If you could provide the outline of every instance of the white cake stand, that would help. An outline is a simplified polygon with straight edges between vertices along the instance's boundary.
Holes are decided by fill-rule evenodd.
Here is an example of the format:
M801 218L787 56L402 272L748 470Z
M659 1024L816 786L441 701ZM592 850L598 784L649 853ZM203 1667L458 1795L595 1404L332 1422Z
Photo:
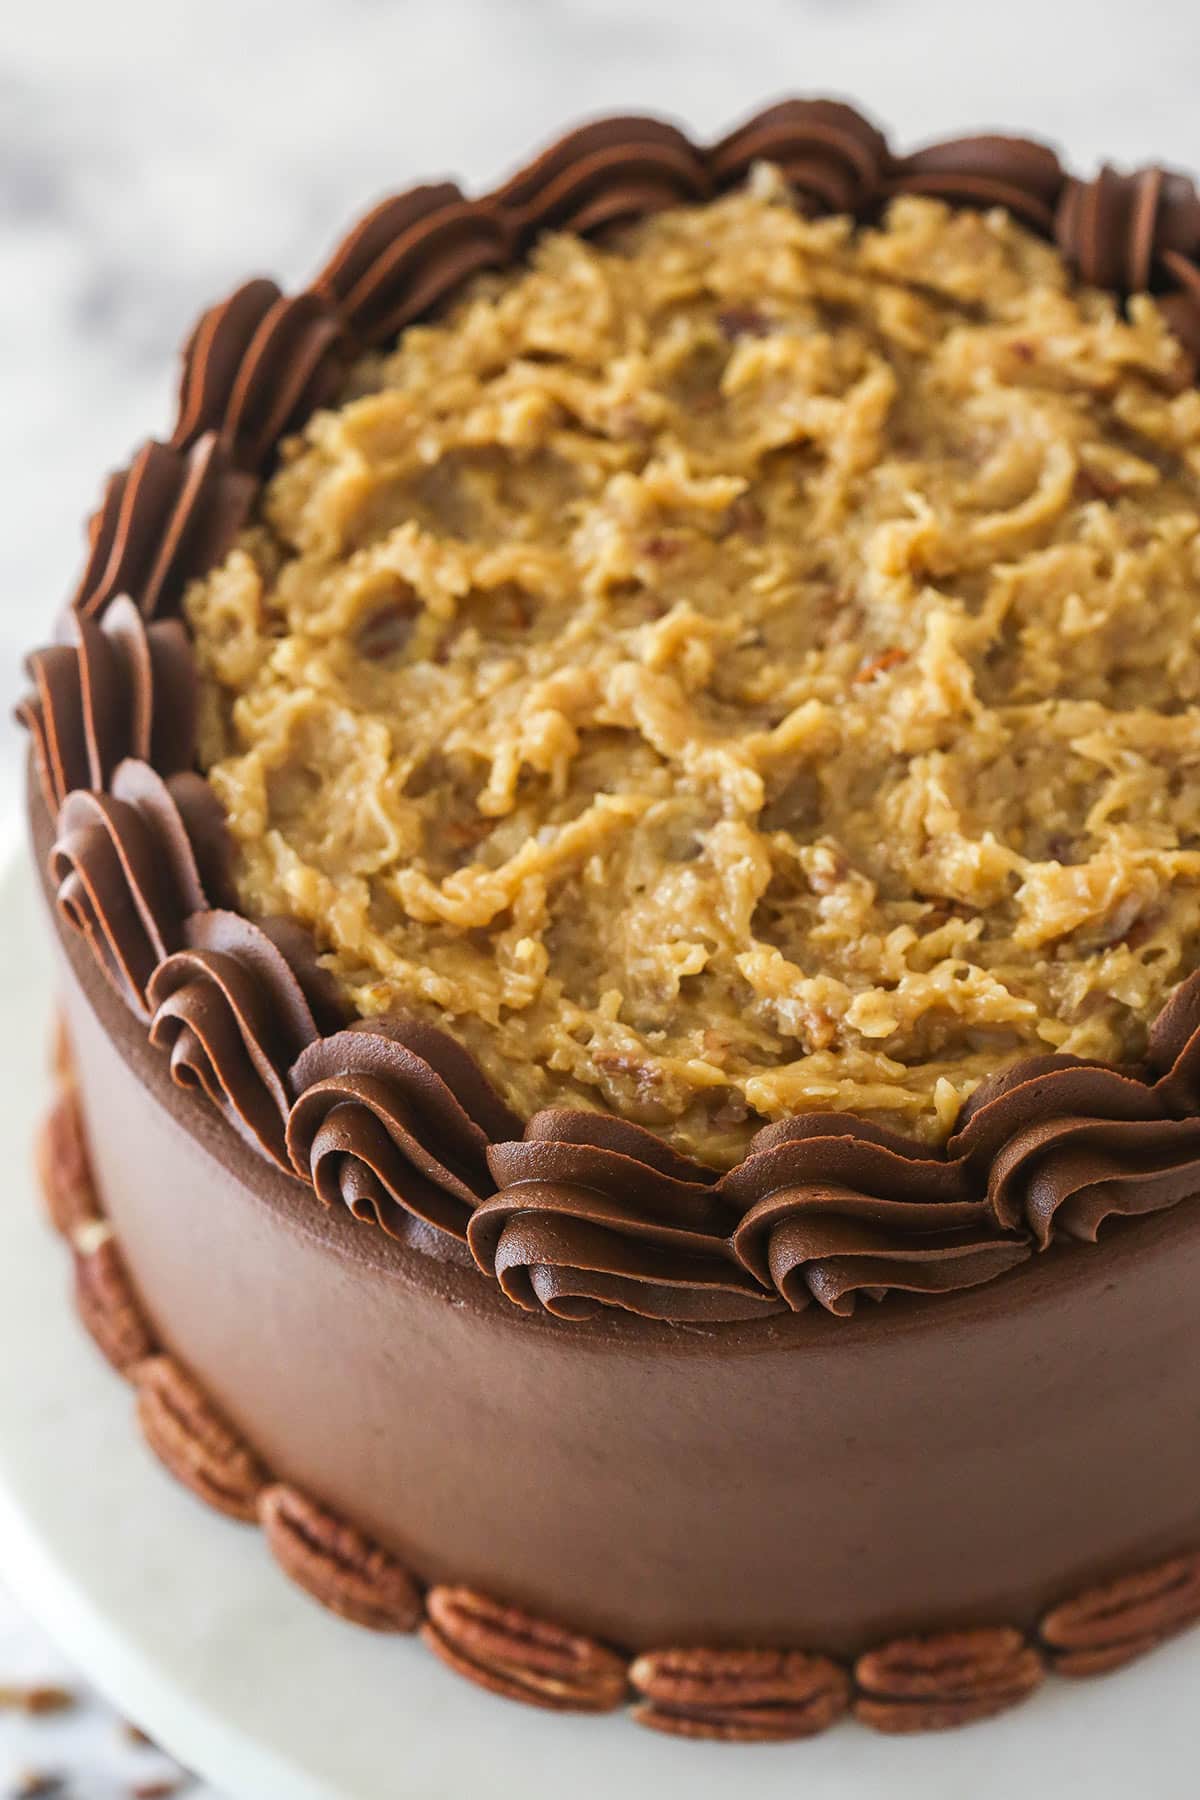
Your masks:
M237 1800L526 1800L532 1790L590 1800L685 1794L692 1800L724 1800L734 1783L763 1800L1013 1800L1085 1800L1195 1800L1195 1703L1200 1691L1200 1633L1165 1648L1127 1672L1090 1684L1054 1683L1011 1715L961 1732L894 1741L848 1725L804 1744L726 1748L659 1738L626 1720L537 1713L494 1699L447 1673L415 1640L377 1636L340 1623L292 1588L275 1568L256 1532L214 1516L173 1483L145 1452L133 1423L129 1390L102 1364L67 1303L65 1258L36 1205L28 1146L48 1090L43 1068L53 971L31 880L20 863L0 878L0 989L5 1001L0 1061L0 1133L10 1171L0 1215L0 1564L10 1585L95 1683L171 1752Z

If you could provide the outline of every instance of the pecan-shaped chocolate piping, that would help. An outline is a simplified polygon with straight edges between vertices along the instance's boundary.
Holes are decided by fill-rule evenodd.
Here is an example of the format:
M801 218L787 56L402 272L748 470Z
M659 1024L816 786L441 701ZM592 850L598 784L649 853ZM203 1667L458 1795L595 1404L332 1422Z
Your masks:
M156 965L181 944L184 921L190 913L206 909L223 884L218 857L224 830L216 797L201 778L185 772L165 782L147 764L127 760L117 768L109 795L79 790L68 795L60 810L49 865L61 918L84 938L102 972L130 1009L148 1023L147 985Z
M632 1711L635 1722L670 1735L730 1742L773 1742L806 1738L824 1731L848 1711L851 1687L845 1671L825 1656L796 1651L687 1648L644 1653L636 1658L628 1671L631 1684L642 1698Z
M110 1365L120 1374L127 1374L154 1352L151 1334L131 1285L110 1224L100 1219L77 1225L71 1239L74 1272L76 1309L83 1325Z
M514 254L513 227L504 213L485 201L468 201L452 183L421 187L381 202L346 238L313 283L310 292L335 307L340 318L362 344L381 343L452 295L475 273L511 262Z
M1090 1589L1050 1610L1041 1621L1040 1634L1055 1672L1070 1676L1088 1676L1121 1667L1200 1619L1200 1553L1181 1556Z
M422 1611L420 1591L409 1574L395 1558L356 1529L291 1487L273 1484L258 1496L258 1517L270 1549L283 1571L321 1604L346 1620L378 1632L411 1632L417 1627Z
M375 1223L397 1239L420 1238L425 1225L464 1240L469 1215L491 1187L484 1155L491 1135L508 1135L517 1124L467 1052L441 1033L401 1015L357 1024L313 1044L300 1056L290 1074L294 1101L286 1130L293 1165L326 1205L345 1204L357 1219Z
M1194 262L1200 251L1200 197L1194 183L1184 176L1155 166L1124 174L1107 165L1091 180L1070 179L1065 185L1057 211L1056 240L1065 259L1084 282L1126 294L1146 291L1153 286L1170 285L1168 257Z
M849 105L829 100L796 99L785 101L758 114L719 141L708 153L708 167L719 189L739 184L756 162L767 161L779 166L800 199L814 211L863 215L876 203L891 160L887 142L877 128Z
M214 1407L190 1374L171 1356L159 1353L138 1364L131 1373L137 1390L137 1416L145 1441L167 1470L200 1499L230 1517L250 1523L255 1522L258 1497L267 1483L266 1474L255 1455Z
M552 1110L534 1115L522 1140L493 1144L487 1162L499 1191L472 1214L467 1239L479 1268L496 1278L507 1298L527 1310L542 1308L560 1318L592 1317L606 1306L664 1320L709 1322L757 1317L779 1309L777 1300L735 1262L726 1236L732 1215L715 1189L712 1172L673 1154L648 1132L601 1114Z
M273 281L257 278L202 314L183 350L178 421L170 447L185 451L211 431L237 467L260 473L281 437L334 395L345 366L345 332L329 303L313 291L286 298Z
M147 996L152 1012L150 1041L169 1052L172 1077L179 1086L198 1088L247 1143L290 1175L294 1172L285 1143L290 1102L286 1073L304 1049L318 1037L318 1028L301 987L280 950L260 928L232 911L194 912L182 925L182 947L159 963L149 979Z
M549 1709L606 1712L619 1707L627 1694L626 1668L620 1656L594 1640L463 1587L434 1586L426 1596L427 1621L420 1630L423 1641L452 1670L498 1696Z
M512 219L518 243L523 245L546 228L584 234L623 220L644 217L661 208L705 198L712 186L703 158L679 129L655 119L642 117L614 117L592 122L556 141L490 197Z
M1056 206L1065 176L1059 158L1050 146L1029 138L997 135L964 136L930 144L894 162L886 184L888 193L903 192L938 198L950 204L984 208L1003 207L1027 225L1047 236L1053 235Z
M1027 1060L973 1096L948 1147L949 1154L987 1184L987 1205L1000 1231L1027 1229L1043 1250L1055 1235L1094 1241L1105 1218L1161 1210L1194 1193L1200 1183L1200 1119L1173 1119L1156 1087L1113 1068L1052 1058Z
M17 717L30 730L37 770L48 810L54 815L68 792L85 787L104 791L118 763L127 756L150 763L166 776L190 767L195 753L196 681L191 649L181 623L171 619L147 624L132 601L122 594L112 601L98 621L74 614L69 623L74 642L54 644L33 653L26 664L34 689L18 706Z
M97 615L117 594L128 594L146 618L175 609L188 581L220 561L246 519L257 486L253 477L235 468L212 434L206 434L185 452L153 441L143 446L128 469L111 477L100 506L89 523L89 557L70 606L85 616Z
M980 1285L1029 1256L1027 1239L998 1231L982 1200L971 1197L964 1168L900 1136L847 1117L827 1115L782 1122L758 1134L745 1161L721 1179L721 1190L744 1213L732 1237L737 1256L759 1281L773 1285L791 1308L799 1312L813 1300L839 1317L852 1315L859 1297L880 1299L891 1289L930 1294Z
M1042 1682L1046 1668L1039 1652L1014 1628L994 1627L899 1639L859 1658L854 1673L858 1692L853 1711L860 1722L885 1733L909 1733L953 1727L994 1716L1028 1696Z

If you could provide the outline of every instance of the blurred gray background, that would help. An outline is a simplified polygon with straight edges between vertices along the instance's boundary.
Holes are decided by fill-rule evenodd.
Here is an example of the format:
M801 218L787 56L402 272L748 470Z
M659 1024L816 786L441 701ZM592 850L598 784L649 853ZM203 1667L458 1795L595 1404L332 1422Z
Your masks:
M81 527L105 472L169 422L176 348L197 310L251 272L295 283L316 268L349 219L387 191L436 173L488 185L567 121L604 110L655 110L714 134L771 97L825 92L857 99L905 146L948 131L1007 125L1058 140L1075 162L1160 160L1200 168L1200 16L1194 0L1017 0L985 6L958 0L366 0L0 0L0 701L7 713L20 688L20 656L44 637L81 560ZM95 1709L57 1724L0 1718L0 1793L20 1758L77 1771L68 1792L89 1800L130 1792L132 1757ZM0 1600L0 1650L10 1676L53 1667L51 1652ZM7 725L0 733L0 852L18 835L17 786L23 745Z

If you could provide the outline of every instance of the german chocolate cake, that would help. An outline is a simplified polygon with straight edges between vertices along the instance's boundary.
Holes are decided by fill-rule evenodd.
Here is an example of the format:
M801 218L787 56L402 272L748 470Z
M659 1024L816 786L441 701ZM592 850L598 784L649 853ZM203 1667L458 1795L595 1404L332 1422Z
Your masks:
M31 823L63 969L57 1101L40 1141L49 1212L70 1244L83 1323L129 1382L149 1445L204 1500L261 1528L282 1569L342 1617L380 1631L416 1631L453 1670L507 1697L727 1741L805 1737L847 1714L892 1733L960 1724L1005 1710L1045 1678L1112 1670L1200 1616L1200 198L1190 179L1158 169L1073 178L1043 143L974 136L902 154L841 102L781 103L707 148L649 118L584 125L483 199L431 184L376 206L300 295L255 279L203 316L185 345L177 425L108 482L58 639L30 659Z

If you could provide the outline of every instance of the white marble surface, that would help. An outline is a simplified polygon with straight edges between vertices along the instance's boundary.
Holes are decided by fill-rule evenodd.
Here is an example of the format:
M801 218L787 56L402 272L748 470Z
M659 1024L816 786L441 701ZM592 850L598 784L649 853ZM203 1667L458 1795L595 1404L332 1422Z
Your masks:
M1160 158L1200 167L1200 21L1193 0L1009 0L986 7L959 0L391 0L10 0L0 11L0 693L6 711L19 690L19 655L41 638L80 561L80 523L106 470L169 420L174 348L196 310L252 270L296 281L317 265L344 222L374 197L421 175L451 171L477 184L498 175L566 118L615 108L659 110L714 132L766 98L789 92L839 92L859 99L906 144L952 129L994 124L1037 130L1066 144L1075 160ZM111 1727L91 1715L68 1724L76 1794L90 1800L122 1791L111 1753ZM0 733L0 839L15 836L20 744L10 729ZM0 1603L0 1659L14 1666L46 1655ZM12 1721L0 1714L0 1784L23 1753ZM29 1726L41 1744L59 1727Z

